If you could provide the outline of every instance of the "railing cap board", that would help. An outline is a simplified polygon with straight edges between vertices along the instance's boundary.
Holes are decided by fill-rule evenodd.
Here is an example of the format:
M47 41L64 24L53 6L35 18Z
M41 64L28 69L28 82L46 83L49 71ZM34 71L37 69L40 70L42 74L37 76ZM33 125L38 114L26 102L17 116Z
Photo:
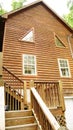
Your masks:
M3 65L3 69L4 69L13 76L22 83L25 83L15 75L4 66Z
M61 127L57 130L69 130L65 127Z
M37 101L41 108L47 119L51 125L54 130L61 130L60 127L60 126L53 115L52 114L47 107L43 101L38 93L35 88L31 88L31 90L35 97ZM36 98L36 97L37 97L38 98Z

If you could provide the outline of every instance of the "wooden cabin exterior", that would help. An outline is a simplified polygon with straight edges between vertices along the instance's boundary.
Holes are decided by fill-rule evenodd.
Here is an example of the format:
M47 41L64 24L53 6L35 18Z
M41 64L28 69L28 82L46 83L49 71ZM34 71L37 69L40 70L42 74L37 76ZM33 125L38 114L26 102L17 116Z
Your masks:
M6 80L12 81L12 77L8 77L7 76L7 71L9 74L9 76L11 75L15 77L14 82L16 81L16 83L14 87L16 89L18 88L19 84L21 84L21 88L24 80L25 82L26 80L27 84L26 86L28 90L30 87L29 81L32 80L35 82L43 82L47 83L48 82L52 83L52 87L55 81L56 82L57 82L61 80L62 83L64 96L68 98L68 100L71 96L73 102L73 30L51 9L41 0L39 2L37 1L22 8L4 15L0 18L5 21L2 23L3 27L1 25L2 29L2 32L0 31L1 42L0 47L0 58L1 64L3 62L3 76L4 81L8 81ZM0 75L2 75L2 69L1 68L0 70L1 70ZM17 83L17 79L18 80L22 83ZM10 91L10 87L7 91L8 92ZM2 61L2 54L3 55L3 59ZM2 68L2 65L2 64L0 66ZM55 113L57 113L56 110ZM33 82L32 85L33 87ZM57 92L56 95L57 97Z
M73 44L73 39L72 37L73 31L62 19L57 16L57 14L52 11L44 2L40 1L41 2L36 2L13 12L11 12L7 14L7 18L5 23L5 27L3 43L3 66L4 66L13 73L20 79L30 81L28 80L47 81L57 81L61 80L63 85L64 93L67 97L69 95L73 96L73 56L72 52L73 48L72 42ZM33 61L29 61L35 63L25 63L25 58L29 60L29 56ZM31 39L27 37L32 37Z

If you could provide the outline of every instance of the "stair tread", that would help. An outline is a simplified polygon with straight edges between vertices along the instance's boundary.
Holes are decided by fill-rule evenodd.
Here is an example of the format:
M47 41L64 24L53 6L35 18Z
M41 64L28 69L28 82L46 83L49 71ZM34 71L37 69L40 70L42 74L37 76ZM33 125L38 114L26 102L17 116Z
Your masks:
M34 118L34 116L26 116L24 117L17 117L7 118L4 120L13 120L16 119L14 120L23 119L30 118Z
M38 129L38 125L36 121L35 117L32 111L33 110L16 110L18 111L14 110L16 111L9 111L5 112L5 118L6 116L5 121L5 130L25 130L23 129L28 130L37 130Z
M6 129L9 128L16 128L23 127L36 126L38 124L36 123L33 123L29 124L19 125L13 126L9 126L5 127Z
M32 112L32 110L15 110L11 111L7 111L4 113L14 113L12 112L17 113L20 112L18 113L25 112Z
M15 117L19 117L32 116L32 110L17 110L13 111L7 111L6 110L5 115L6 118L10 118L13 117L11 118Z

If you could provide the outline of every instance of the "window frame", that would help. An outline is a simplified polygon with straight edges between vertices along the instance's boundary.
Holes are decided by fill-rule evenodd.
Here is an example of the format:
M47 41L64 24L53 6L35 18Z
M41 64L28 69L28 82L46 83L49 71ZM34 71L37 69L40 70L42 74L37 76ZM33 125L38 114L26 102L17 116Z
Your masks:
M70 78L71 76L69 63L68 59L66 59L58 58L58 64L59 68L60 76L64 78ZM62 76L62 73L61 68L65 68L63 69L67 68L68 70L69 75L64 76L63 74ZM67 61L67 67L61 67L60 64L60 60L65 61Z
M27 54L23 54L22 58L23 56L23 75L30 76L36 76L37 75L36 62L36 56L35 55ZM34 60L35 64L33 64L35 69L35 73L34 74L30 73L29 75L29 73L25 73L25 70L24 65L25 67L24 58L26 56L34 56ZM31 64L28 64L28 66L31 66ZM26 63L26 65L27 65L27 64Z

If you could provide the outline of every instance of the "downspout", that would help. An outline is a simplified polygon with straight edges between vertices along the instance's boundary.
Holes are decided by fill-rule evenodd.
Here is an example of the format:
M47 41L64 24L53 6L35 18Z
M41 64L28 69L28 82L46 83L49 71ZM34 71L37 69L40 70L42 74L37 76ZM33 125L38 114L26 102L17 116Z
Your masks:
M72 58L73 58L73 53L71 43L70 38L73 38L73 34L70 34L68 37L68 41L69 45Z

